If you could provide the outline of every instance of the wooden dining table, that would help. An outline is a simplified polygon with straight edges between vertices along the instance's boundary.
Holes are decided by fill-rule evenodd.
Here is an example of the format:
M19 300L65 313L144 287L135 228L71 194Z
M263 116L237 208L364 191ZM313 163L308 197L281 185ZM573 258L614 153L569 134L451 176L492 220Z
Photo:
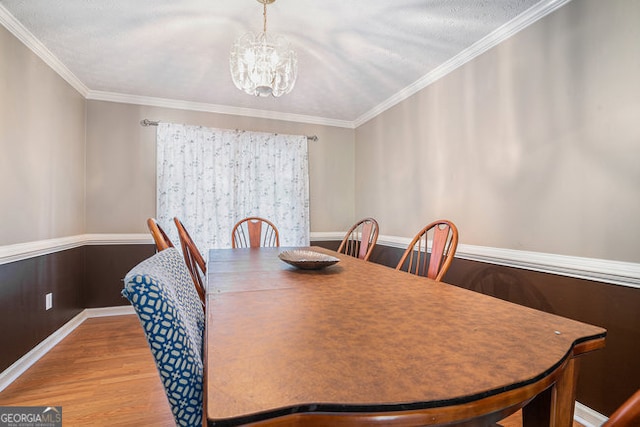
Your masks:
M211 250L208 258L204 363L204 408L208 425L225 426L248 424L338 426L365 425L434 425L487 426L523 408L523 426L572 426L579 355L604 347L605 329L525 307L444 283L435 281L317 247L303 248L338 258L340 262L320 270L300 270L282 261L277 255L288 248L231 249Z

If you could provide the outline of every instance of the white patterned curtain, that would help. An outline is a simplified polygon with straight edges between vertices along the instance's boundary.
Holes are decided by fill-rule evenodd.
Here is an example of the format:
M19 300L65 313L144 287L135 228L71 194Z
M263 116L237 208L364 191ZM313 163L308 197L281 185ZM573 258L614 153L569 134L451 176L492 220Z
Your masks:
M248 216L260 216L273 222L279 230L281 246L307 246L309 242L309 215L307 138L303 136L283 135L244 131L226 130L166 123L159 123L157 131L157 219L175 244L179 243L172 217L178 217L184 224L196 244L206 258L206 250L210 248L231 248L231 230L237 221Z

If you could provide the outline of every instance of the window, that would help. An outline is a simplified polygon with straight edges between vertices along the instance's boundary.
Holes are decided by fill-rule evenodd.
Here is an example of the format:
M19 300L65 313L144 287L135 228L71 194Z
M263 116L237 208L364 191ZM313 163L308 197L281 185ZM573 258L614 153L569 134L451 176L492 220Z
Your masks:
M308 154L306 136L298 136L217 129L166 123L159 123L157 131L157 220L166 230L174 243L178 241L177 234L173 225L173 217L177 217L183 222L199 248L231 248L231 231L237 221L248 216L261 216L273 222L279 229L281 246L307 246L309 242Z

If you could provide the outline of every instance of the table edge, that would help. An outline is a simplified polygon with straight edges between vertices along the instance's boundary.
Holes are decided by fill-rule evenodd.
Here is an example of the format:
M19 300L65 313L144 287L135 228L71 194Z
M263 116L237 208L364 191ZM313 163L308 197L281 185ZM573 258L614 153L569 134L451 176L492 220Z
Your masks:
M208 426L233 426L259 422L280 424L284 419L292 421L292 417L301 418L320 416L335 418L339 417L354 416L367 419L387 416L403 420L407 417L424 416L429 410L468 405L475 405L485 399L494 399L502 395L517 394L521 390L529 389L538 391L530 395L521 401L520 407L555 382L556 378L570 359L588 352L599 349L604 347L607 331L584 337L575 340L564 356L548 369L530 379L503 387L465 396L442 400L425 402L411 402L388 404L369 404L363 405L328 403L302 403L251 414L221 419L212 418L206 413ZM386 419L385 426L390 422Z

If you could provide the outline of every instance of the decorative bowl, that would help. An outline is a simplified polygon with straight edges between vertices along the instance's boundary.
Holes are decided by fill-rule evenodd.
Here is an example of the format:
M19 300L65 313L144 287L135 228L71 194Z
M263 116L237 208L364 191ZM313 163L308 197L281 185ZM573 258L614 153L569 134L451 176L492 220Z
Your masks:
M310 270L315 270L327 267L339 262L339 259L335 257L321 253L308 250L289 250L281 252L278 256L281 260L291 265L301 269Z

